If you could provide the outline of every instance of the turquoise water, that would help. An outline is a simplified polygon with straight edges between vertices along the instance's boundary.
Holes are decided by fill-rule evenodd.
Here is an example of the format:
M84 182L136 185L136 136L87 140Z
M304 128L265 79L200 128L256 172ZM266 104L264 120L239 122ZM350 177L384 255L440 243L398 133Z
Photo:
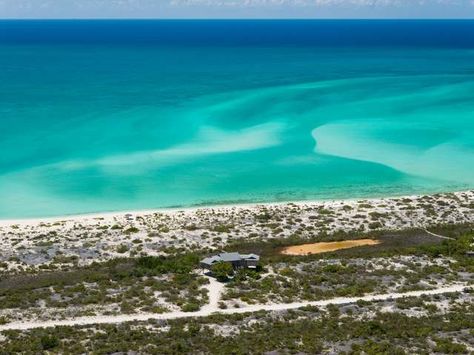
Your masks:
M310 40L299 43L269 39L262 34L259 42L248 41L246 35L258 36L259 26L270 26L264 24L242 29L242 37L235 35L237 23L220 24L223 35L230 25L236 39L228 42L220 38L184 40L194 32L206 31L195 25L172 24L177 33L168 31L165 38L137 41L144 28L127 28L137 33L137 37L120 40L124 24L112 23L109 36L120 26L117 36L98 38L90 34L77 36L77 24L62 23L35 37L35 31L45 24L0 23L0 218L17 218L107 211L239 202L369 197L457 190L474 188L474 42L434 45L430 33L409 45L392 40L393 46L372 42L374 28L351 28L368 41L353 43L345 37L326 43ZM326 38L336 31L329 22L325 31L317 38ZM312 29L311 24L291 29L296 33ZM288 24L272 24L283 33L288 33ZM34 28L29 35L20 31L24 26ZM474 33L474 25L471 21L465 34ZM68 41L68 30L75 40Z

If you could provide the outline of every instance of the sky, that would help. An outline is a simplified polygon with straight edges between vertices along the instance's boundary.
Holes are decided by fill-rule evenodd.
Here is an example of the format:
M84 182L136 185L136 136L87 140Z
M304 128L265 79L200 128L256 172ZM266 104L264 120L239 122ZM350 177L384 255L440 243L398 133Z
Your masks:
M0 18L37 18L41 19L52 18L164 18L168 19L185 18L474 18L474 0L0 0Z

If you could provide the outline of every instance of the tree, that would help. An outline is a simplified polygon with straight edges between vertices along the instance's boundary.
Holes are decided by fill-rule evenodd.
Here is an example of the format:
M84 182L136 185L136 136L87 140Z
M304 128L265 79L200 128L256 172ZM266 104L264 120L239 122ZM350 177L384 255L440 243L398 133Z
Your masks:
M228 280L229 276L233 276L234 272L232 265L230 263L222 262L222 261L212 265L211 270L213 274L216 278L219 281L224 282Z

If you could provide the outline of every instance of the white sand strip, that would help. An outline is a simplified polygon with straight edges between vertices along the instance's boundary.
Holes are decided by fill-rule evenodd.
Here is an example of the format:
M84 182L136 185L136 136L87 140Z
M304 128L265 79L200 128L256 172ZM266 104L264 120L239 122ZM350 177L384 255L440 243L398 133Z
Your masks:
M415 201L431 195L394 195L377 198L367 198L333 199L307 200L291 201L293 200L275 202L223 204L187 207L167 208L121 211L114 211L69 215L46 217L19 219L0 219L0 227L4 227L13 225L26 226L35 226L44 223L52 223L64 221L71 221L89 224L93 222L97 219L113 220L115 218L123 218L129 214L133 217L151 215L157 213L166 214L172 216L182 212L191 213L204 210L214 210L217 212L222 212L231 211L236 212L240 210L251 209L258 209L258 207L266 207L270 208L281 207L291 204L301 207L310 206L323 206L326 208L337 208L346 203L354 203L358 201L364 201L371 204L378 205L387 203L394 199L398 200L403 199L411 199ZM451 194L466 194L472 196L474 195L474 190L462 190L464 191L451 192Z
M260 311L281 311L285 310L296 309L307 306L313 306L322 307L330 304L341 305L355 303L359 301L379 301L390 300L414 296L417 297L424 295L433 295L456 292L461 292L466 289L474 289L474 285L459 284L453 286L445 287L432 290L416 291L401 293L394 293L375 295L370 295L361 297L335 298L327 300L265 305L253 305L240 308L227 309L221 310L214 305L211 307L204 306L202 310L195 312L173 312L161 314L154 314L150 313L109 316L89 316L63 320L59 320L36 322L15 322L0 326L0 331L9 330L25 330L37 328L43 328L59 326L72 326L102 324L112 324L135 321L160 320L169 320L181 318L202 317L206 317L216 313L223 314L238 314L255 312Z
M429 231L426 229L424 229L425 232L431 235L441 239L450 240L455 240L455 238L448 237L437 234L434 233Z

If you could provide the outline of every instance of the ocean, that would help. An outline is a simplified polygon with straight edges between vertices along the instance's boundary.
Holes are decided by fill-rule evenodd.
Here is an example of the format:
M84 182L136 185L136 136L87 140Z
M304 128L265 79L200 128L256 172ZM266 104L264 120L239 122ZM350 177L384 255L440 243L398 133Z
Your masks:
M377 197L474 189L474 21L336 21L234 20L192 21L0 21L0 219L40 217L98 212L237 203Z

